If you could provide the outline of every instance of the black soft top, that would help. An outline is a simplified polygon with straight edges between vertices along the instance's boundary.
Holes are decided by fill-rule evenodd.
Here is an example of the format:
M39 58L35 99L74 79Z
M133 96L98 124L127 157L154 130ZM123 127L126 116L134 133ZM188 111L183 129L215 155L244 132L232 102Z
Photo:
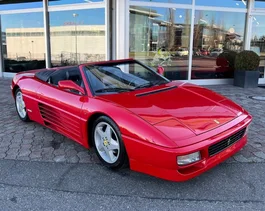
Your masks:
M37 78L45 82L47 82L49 78L56 70L57 69L51 70L43 69L45 70L40 71L35 74L36 78Z

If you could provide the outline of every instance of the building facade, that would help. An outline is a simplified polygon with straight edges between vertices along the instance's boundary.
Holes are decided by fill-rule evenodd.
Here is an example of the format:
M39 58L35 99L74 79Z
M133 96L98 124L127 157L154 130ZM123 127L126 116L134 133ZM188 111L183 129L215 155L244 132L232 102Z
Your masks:
M159 65L164 66L166 77L172 80L181 80L199 84L226 84L233 83L233 72L230 68L218 66L217 58L222 52L231 51L239 52L245 49L254 51L261 57L260 68L260 85L265 83L264 73L265 67L265 0L217 0L213 1L205 0L83 0L29 0L19 1L1 0L0 5L0 18L1 39L0 76L7 77L12 77L15 73L33 69L72 65L93 61L99 61L112 59L135 58L155 68Z

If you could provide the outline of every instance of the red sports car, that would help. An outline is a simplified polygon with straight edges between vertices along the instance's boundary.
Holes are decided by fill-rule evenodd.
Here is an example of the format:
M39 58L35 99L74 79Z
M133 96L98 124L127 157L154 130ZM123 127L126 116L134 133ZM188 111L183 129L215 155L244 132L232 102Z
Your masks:
M224 97L207 89L192 84L168 80L147 66L136 60L128 59L124 60L95 63L91 63L77 66L37 70L20 73L15 76L11 86L18 115L22 121L35 121L72 139L87 148L95 147L95 151L102 163L113 169L118 169L129 165L131 169L165 179L175 181L182 181L190 179L202 173L228 158L237 152L246 144L248 127L252 118L243 108Z

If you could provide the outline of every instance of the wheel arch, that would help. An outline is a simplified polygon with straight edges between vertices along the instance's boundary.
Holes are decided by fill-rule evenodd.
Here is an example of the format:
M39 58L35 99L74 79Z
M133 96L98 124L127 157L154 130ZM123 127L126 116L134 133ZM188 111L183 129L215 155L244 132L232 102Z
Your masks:
M17 84L13 87L12 92L14 98L15 98L15 94L18 89L20 89L20 88Z

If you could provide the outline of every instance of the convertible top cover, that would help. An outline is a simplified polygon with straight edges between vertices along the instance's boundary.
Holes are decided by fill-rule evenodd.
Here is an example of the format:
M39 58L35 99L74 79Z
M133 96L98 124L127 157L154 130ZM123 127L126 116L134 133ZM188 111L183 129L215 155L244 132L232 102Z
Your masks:
M45 70L38 72L35 74L36 77L41 80L47 82L49 78L56 70L46 70L45 68Z

